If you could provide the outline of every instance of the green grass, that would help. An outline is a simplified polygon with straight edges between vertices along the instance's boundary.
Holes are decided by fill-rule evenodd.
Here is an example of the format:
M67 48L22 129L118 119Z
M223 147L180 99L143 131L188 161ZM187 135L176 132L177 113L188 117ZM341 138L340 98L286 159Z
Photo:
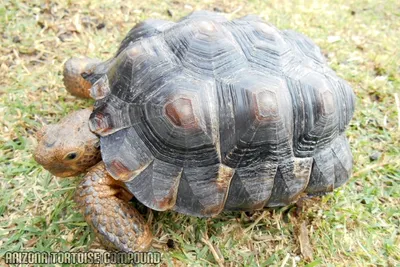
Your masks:
M84 55L106 59L114 53L123 37L134 24L146 18L159 18L176 20L194 10L220 8L232 18L254 13L282 29L290 28L306 34L320 46L333 69L351 84L357 96L356 112L347 132L354 156L354 174L347 184L333 193L319 199L305 202L300 213L296 206L249 213L225 213L215 219L199 219L170 212L153 212L154 250L161 251L165 265L202 265L217 264L216 259L221 258L225 265L328 266L400 266L400 51L400 5L398 1L362 1L358 0L304 1L250 1L246 4L240 1L109 1L41 1L5 1L0 2L0 31L1 35L0 58L0 184L0 257L7 251L77 251L102 248L95 240L83 218L76 210L72 198L75 186L80 179L61 179L53 177L33 160L32 152L36 144L35 133L42 125L58 121L72 110L88 106L90 102L77 99L69 95L63 87L61 71L63 63L71 56ZM306 225L312 251L312 259L301 254L299 240L299 226L303 221ZM167 239L173 239L176 248L167 248ZM166 10L173 12L171 18Z

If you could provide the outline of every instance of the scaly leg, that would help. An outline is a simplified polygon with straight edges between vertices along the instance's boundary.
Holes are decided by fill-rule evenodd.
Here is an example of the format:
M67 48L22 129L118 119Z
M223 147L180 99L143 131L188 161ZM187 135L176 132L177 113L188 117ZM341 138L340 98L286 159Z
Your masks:
M113 179L107 172L102 161L89 170L78 187L75 196L75 200L78 206L83 213L86 221L94 230L96 235L107 248L114 250L116 249L124 252L145 251L149 249L152 239L152 235L149 228L141 214L128 202L133 196L124 187L122 183Z

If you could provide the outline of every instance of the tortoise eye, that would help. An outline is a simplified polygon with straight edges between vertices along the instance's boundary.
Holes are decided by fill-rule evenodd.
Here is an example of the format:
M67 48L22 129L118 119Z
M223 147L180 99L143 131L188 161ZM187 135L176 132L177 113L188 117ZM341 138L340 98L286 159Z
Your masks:
M77 153L75 152L70 152L72 153L68 153L65 157L66 160L72 160L76 158L77 158Z

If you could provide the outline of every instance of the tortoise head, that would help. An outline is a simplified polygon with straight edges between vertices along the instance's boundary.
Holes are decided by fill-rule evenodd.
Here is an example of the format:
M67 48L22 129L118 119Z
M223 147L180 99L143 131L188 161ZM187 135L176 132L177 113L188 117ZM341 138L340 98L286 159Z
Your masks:
M96 59L86 58L71 58L65 63L64 68L63 74L64 78L63 80L67 91L69 91L72 95L84 98L90 98L90 94L89 92L91 85L91 83L83 78L81 74L89 74L93 72L95 68L100 62L100 61Z
M101 156L99 142L99 138L89 130L89 117L91 113L91 109L84 109L70 114L57 124L46 126L38 132L37 136L38 140L38 145L34 153L35 160L54 175L60 177L65 177L74 176L84 172L89 168L97 163L101 160Z

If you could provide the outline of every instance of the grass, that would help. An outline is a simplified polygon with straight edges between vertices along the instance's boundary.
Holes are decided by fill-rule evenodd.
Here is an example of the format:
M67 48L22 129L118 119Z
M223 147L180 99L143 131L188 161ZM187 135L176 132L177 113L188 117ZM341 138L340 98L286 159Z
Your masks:
M354 156L354 174L347 184L333 193L316 200L305 201L302 207L294 206L251 213L226 213L214 219L199 219L170 212L153 212L154 250L161 251L164 265L216 265L218 260L228 266L244 265L251 266L400 266L400 49L400 4L396 0L384 1L339 0L321 1L249 1L245 4L238 0L170 1L11 1L5 0L0 3L0 31L1 35L0 58L0 184L0 258L7 251L77 251L100 248L80 214L76 212L72 197L78 179L59 179L52 176L33 160L32 151L36 144L35 133L42 125L57 121L71 111L91 105L90 101L77 100L66 92L62 83L62 65L71 56L84 55L106 59L112 56L123 37L134 24L149 17L176 20L196 9L221 10L233 18L253 13L283 29L290 28L306 34L321 47L331 67L352 85L357 96L356 112L347 132ZM309 240L309 255L299 248L307 241L300 238L305 233ZM166 246L169 239L173 239L173 249Z

